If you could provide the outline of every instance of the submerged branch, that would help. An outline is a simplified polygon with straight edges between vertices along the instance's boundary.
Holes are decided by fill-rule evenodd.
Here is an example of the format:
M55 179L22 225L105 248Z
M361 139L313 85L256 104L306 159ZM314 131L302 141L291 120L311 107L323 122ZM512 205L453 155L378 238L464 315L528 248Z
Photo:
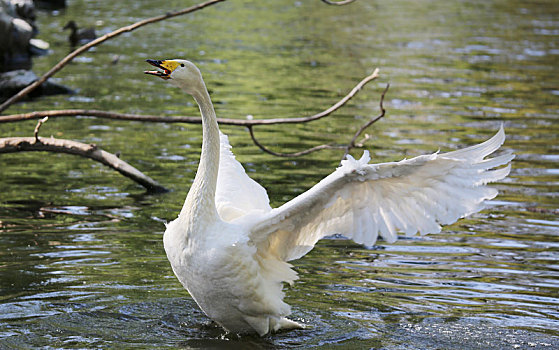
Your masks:
M124 33L132 31L145 25L157 22L174 17L190 13L227 0L211 0L177 11L171 12L161 15L140 21L128 26L122 27L110 33L104 35L76 49L65 57L40 78L10 98L0 105L0 113L35 89L56 73L77 56L95 46L107 40Z
M92 159L101 163L117 171L143 186L150 192L166 192L168 190L157 182L144 174L140 171L111 153L105 151L92 144L86 144L70 140L50 138L42 138L36 136L32 137L18 137L0 138L0 154L5 153L12 153L26 151L42 151L72 154Z

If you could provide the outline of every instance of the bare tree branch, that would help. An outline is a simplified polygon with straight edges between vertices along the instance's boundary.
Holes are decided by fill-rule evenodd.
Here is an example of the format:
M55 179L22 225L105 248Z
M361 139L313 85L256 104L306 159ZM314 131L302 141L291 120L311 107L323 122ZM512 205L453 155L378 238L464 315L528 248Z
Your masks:
M385 116L386 111L383 106L384 99L390 85L388 83L387 85L381 96L379 104L380 111L381 111L380 115L370 120L362 126L361 127L354 135L350 142L346 148L346 151L342 159L345 159L347 155L351 149L356 147L355 141L356 141L359 136L369 127L380 119Z
M365 130L384 116L386 111L383 106L384 97L390 87L388 83L381 96L380 105L381 114L370 120L360 127L347 145L333 145L325 144L316 146L302 151L291 153L281 153L270 150L260 143L254 134L253 125L247 126L253 143L263 151L272 155L280 157L298 157L317 151L325 149L346 149L342 159L345 159L350 150L357 147L361 147L362 146L355 143L357 139ZM361 143L371 138L367 135L360 143Z
M42 118L47 116L51 118L60 117L85 116L90 116L99 118L120 120L150 122L173 123L186 123L201 124L201 117L179 116L165 117L153 115L143 115L120 113L99 110L81 109L67 109L65 110L57 110L37 111L28 113L0 116L0 123L15 122Z
M379 70L377 67L372 74L364 78L345 96L329 108L323 111L308 117L288 118L281 118L254 120L245 120L218 118L218 122L223 125L245 126L249 131L251 137L256 146L265 152L280 157L296 157L308 154L317 151L325 149L344 149L348 150L355 147L355 139L369 126L375 121L380 119L381 115L361 129L347 146L335 145L320 145L303 151L291 153L283 153L275 152L267 148L257 140L254 134L253 126L260 125L268 125L294 123L305 123L317 120L326 117L343 106L357 94L365 85L379 76ZM190 123L201 124L201 117L182 116L166 117L147 115L141 115L110 112L97 110L75 109L69 110L60 110L42 111L20 114L0 116L0 123L5 122L9 122L22 121L41 118L69 116L92 116L102 118L136 121L171 123ZM381 96L381 109L382 107L382 100L386 91Z
M20 137L0 138L0 153L11 153L25 151L44 151L77 155L95 160L118 171L123 175L137 182L152 192L163 192L168 190L155 181L127 163L121 160L115 155L100 149L94 144L86 144L70 140L50 138L46 139L38 136L40 128L50 117L72 116L85 115L113 119L171 123L201 123L201 118L184 116L176 117L167 117L117 113L97 110L77 109L69 110L55 110L0 116L0 123L19 121L42 118L36 125L33 137ZM254 143L262 150L273 155L283 157L293 157L300 156L323 149L345 148L347 153L355 144L356 138L367 128L383 116L385 111L382 107L385 91L382 95L380 103L382 114L361 127L347 146L327 145L319 145L306 150L289 154L275 152L268 149L256 139L253 129L254 125L266 125L296 123L304 123L320 119L329 115L344 105L360 91L364 85L378 77L378 67L373 73L363 79L343 98L326 110L308 117L264 119L258 120L243 120L219 118L218 123L226 125L246 126ZM145 25L193 12L227 0L209 0L197 5L140 21L128 26L123 27L96 39L78 48L65 57L40 78L10 98L0 105L0 113L42 84L76 57L89 49L123 33L132 31ZM346 0L338 1L322 0L325 4L334 5L347 5L355 0Z
M275 152L267 148L258 141L255 136L253 130L253 125L247 127L249 131L251 137L255 145L265 152L272 155L280 157L297 157L301 156L317 151L325 149L342 149L346 148L345 146L329 145L325 144L313 147L299 152L289 153L281 153Z
M70 140L50 138L42 138L36 137L18 137L0 138L0 154L5 153L12 153L24 151L42 151L72 154L92 159L101 163L117 171L143 186L150 192L166 192L168 190L157 182L113 154L100 149L95 144L86 144Z
M78 109L70 109L68 110L52 110L0 116L0 123L22 121L47 117L80 116L92 116L102 118L135 121L170 123L184 123L201 124L201 117L182 116L162 117L163 116L128 114L111 112L98 110ZM326 117L343 106L357 94L365 85L379 76L379 70L377 67L372 74L364 78L344 97L329 108L312 116L291 118L278 118L254 120L218 118L218 122L223 125L245 126L282 124L293 123L306 123Z
M122 27L112 32L102 36L76 49L64 58L40 78L10 98L0 105L0 113L32 91L61 69L68 63L77 56L95 46L103 42L126 32L132 31L145 25L157 22L174 17L190 13L227 0L210 0L175 12L169 12L165 14L140 21L128 26Z
M46 116L38 122L35 128L33 137L22 137L0 138L0 153L12 153L24 151L44 151L77 155L95 160L118 171L123 175L131 179L145 187L149 192L165 192L167 189L129 164L121 160L115 155L100 149L95 144L86 144L70 140L50 138L39 138L38 134L41 126L48 120L49 116ZM387 85L381 96L379 106L381 110L381 114L365 123L355 134L348 145L344 146L340 145L329 145L325 144L313 147L299 152L289 153L281 153L275 152L267 148L256 139L253 128L256 125L267 125L265 124L251 124L245 125L248 129L251 137L256 146L265 152L278 157L295 157L302 156L317 151L325 149L345 149L344 159L352 148L358 147L355 142L361 133L385 115L385 110L383 106L384 97L388 90L389 85ZM347 102L359 89L356 87L343 99L327 110L310 117L304 118L308 121L315 120L324 117L325 112L331 113ZM377 68L374 73L379 73Z

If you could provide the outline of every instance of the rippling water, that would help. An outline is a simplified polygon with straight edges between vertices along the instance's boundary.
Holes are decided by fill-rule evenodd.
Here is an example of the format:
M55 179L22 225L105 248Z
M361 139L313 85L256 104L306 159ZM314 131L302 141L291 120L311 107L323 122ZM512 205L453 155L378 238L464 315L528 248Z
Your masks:
M78 90L75 95L46 97L13 106L10 113L59 108L93 108L131 113L174 115L198 115L194 103L180 92L142 74L146 58L186 57L200 64L220 116L237 118L302 116L313 114L333 104L376 67L381 67L381 79L367 86L351 103L327 119L314 124L256 128L257 137L276 151L292 152L321 143L346 143L357 128L378 112L378 98L386 83L392 84L386 98L387 116L368 131L372 137L365 143L377 162L390 161L434 151L455 149L489 138L504 121L508 137L504 147L517 153L510 176L496 186L501 193L486 210L446 228L441 234L402 239L395 243L363 247L338 237L321 241L313 251L294 264L302 279L288 289L286 301L293 306L293 317L309 328L262 338L227 336L203 315L172 274L162 246L163 223L176 217L197 166L201 139L200 126L135 123L88 118L53 118L41 128L41 134L100 144L173 190L169 194L149 195L137 185L98 164L66 155L27 153L0 156L0 348L228 348L267 349L296 347L414 349L559 348L559 153L557 141L559 106L559 7L552 1L358 1L350 6L332 7L317 1L229 1L192 15L148 26L112 40L88 52L56 75L54 80ZM243 128L223 127L247 171L269 190L274 207L305 190L336 168L342 152L326 151L295 159L274 158L256 149ZM150 1L72 1L64 12L39 12L40 37L52 43L52 54L35 60L35 72L44 72L70 51L62 27L71 18L84 26L93 24L101 35L133 21L170 11ZM30 136L36 121L0 125L1 136ZM178 1L165 6L185 6Z

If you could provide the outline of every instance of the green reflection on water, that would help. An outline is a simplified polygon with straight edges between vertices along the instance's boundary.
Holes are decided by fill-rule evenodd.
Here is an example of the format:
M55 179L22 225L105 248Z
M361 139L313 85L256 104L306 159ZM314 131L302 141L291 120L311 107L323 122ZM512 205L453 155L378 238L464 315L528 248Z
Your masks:
M198 115L197 106L181 92L142 74L145 58L189 58L200 65L220 117L257 118L311 115L331 105L378 65L382 75L335 115L314 124L256 128L256 134L267 146L282 152L293 152L321 143L344 143L369 118L378 114L378 98L387 81L392 84L385 103L389 115L370 130L373 137L366 144L376 162L396 160L438 150L450 150L487 139L504 120L508 136L505 146L517 154L511 177L497 186L501 193L489 210L451 226L440 235L401 240L396 244L365 248L344 240L325 240L295 265L302 279L288 289L287 302L293 305L294 316L310 328L265 339L220 339L221 332L203 316L171 273L161 243L164 222L176 217L195 172L200 150L201 134L199 125L166 125L84 118L53 118L41 128L41 135L95 143L111 152L121 152L121 157L173 190L163 195L146 195L139 186L98 164L66 155L27 153L0 156L0 315L0 346L105 347L154 347L242 345L263 348L318 346L344 348L381 347L394 349L528 346L555 347L559 314L559 251L557 205L559 159L556 146L558 105L558 10L553 1L530 3L515 1L404 1L376 2L359 0L349 7L331 7L316 1L294 2L230 1L198 13L149 26L110 41L85 54L56 75L55 80L77 90L76 95L46 97L11 107L9 113L59 108L93 108L120 112L167 115ZM278 159L258 151L242 128L223 127L246 171L268 189L274 207L307 189L337 167L342 152L329 150L298 159ZM100 2L76 0L65 12L39 14L40 37L52 43L53 54L35 59L34 71L45 72L69 51L62 27L70 18L95 27L100 34L185 4L171 1L164 10L147 1ZM30 136L36 121L0 125L1 136Z

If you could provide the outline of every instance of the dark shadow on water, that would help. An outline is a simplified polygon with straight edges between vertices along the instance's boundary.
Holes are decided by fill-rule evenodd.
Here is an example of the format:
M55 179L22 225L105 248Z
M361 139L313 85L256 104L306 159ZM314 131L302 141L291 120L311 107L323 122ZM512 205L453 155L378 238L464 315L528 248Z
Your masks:
M192 349L245 349L249 350L272 349L276 349L272 344L266 343L262 344L259 340L252 341L242 340L218 339L190 339L183 342L180 342L176 345L181 348Z

